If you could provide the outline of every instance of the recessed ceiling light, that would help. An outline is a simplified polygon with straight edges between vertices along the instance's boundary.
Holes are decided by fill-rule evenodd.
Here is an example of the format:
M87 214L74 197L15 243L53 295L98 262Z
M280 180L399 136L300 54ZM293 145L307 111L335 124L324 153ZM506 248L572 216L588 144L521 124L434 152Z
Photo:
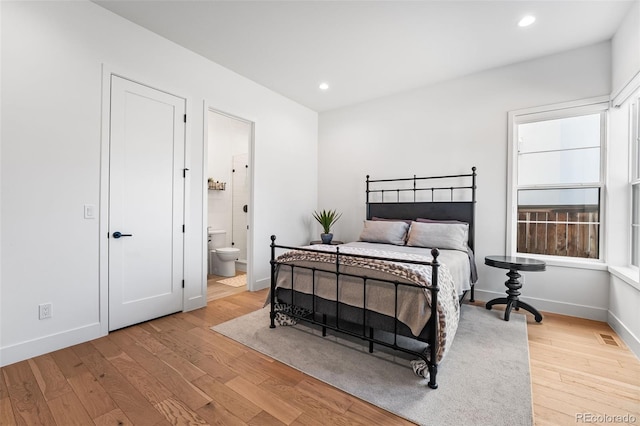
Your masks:
M324 82L319 85L319 89L325 91L329 89L329 87L328 83Z
M531 15L528 15L524 17L519 21L518 26L522 27L526 27L529 26L534 23L536 19L535 17Z

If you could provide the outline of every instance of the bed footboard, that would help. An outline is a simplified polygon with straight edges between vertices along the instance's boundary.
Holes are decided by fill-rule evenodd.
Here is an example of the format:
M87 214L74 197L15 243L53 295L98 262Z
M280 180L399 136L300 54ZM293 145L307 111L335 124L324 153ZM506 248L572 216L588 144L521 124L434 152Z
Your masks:
M395 301L395 311L393 317L389 317L386 328L393 338L391 343L374 337L371 317L377 317L379 322L381 314L368 309L366 302L368 281L372 281L366 276L346 272L341 267L341 259L347 257L369 258L378 260L399 261L395 259L341 253L336 247L335 267L330 270L322 269L322 272L335 275L336 301L330 304L317 304L315 267L288 264L292 270L298 268L312 271L313 281L313 289L310 301L306 303L305 315L293 309L284 311L277 308L276 287L278 268L278 263L276 257L276 249L293 250L315 252L311 249L276 245L276 236L271 235L271 259L270 328L275 328L276 314L282 313L294 318L322 327L324 337L328 329L354 337L369 342L369 352L373 352L373 345L375 344L418 357L426 363L429 373L429 379L428 386L434 390L438 387L436 378L438 366L437 362L439 317L438 308L438 269L440 265L438 259L439 252L436 248L431 251L433 258L431 262L406 261L410 263L423 264L431 267L431 286L425 287L411 283L388 279L375 278L375 282L384 282L389 284L389 289L393 285ZM407 335L406 331L401 330L402 323L398 318L398 292L405 286L429 290L431 298L430 311L430 318L426 326L426 339L417 339L428 343L427 352L419 352L404 347L398 344L398 337ZM341 305L339 296L340 276L354 278L362 280L363 298L362 317L359 321L353 322L353 313L349 317L349 322L358 326L348 328L341 325L341 321L345 316L341 314ZM293 297L295 293L294 284L292 279L291 300L282 300L291 306L297 306ZM328 322L326 317L335 317L335 322ZM328 312L328 309L335 309L335 312Z

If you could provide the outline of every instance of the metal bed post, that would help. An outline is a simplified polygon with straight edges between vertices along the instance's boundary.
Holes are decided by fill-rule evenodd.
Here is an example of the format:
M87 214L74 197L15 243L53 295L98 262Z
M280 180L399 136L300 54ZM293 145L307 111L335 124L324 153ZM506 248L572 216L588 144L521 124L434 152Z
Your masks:
M339 246L336 246L336 260L335 264L336 270L335 272L336 278L336 327L339 332L340 329L340 317L339 288L340 273L339 269L340 261L340 255Z
M433 259L431 263L432 267L431 286L431 316L430 320L431 324L431 333L429 347L430 345L430 362L428 363L429 369L429 381L428 386L433 389L437 389L438 386L436 381L437 369L438 335L439 319L437 306L438 302L438 294L439 290L438 283L438 272L440 264L437 259L439 255L438 249L434 248L431 252Z
M366 275L363 279L363 311L362 330L362 334L365 335L366 333L366 317L367 301L366 297L367 283L367 279ZM373 348L372 344L373 343L369 342L369 352L372 352Z
M369 195L370 194L369 187L369 175L366 175L366 217L369 218L370 218L369 208L370 204Z
M474 238L473 242L473 246L472 248L474 252L476 251L475 244L475 216L476 194L476 168L474 165L472 168L472 201L471 222L470 226L474 226L473 232L470 232L470 235ZM470 302L475 302L475 285L471 285L470 296Z
M275 328L275 280L276 269L275 252L275 244L276 236L271 234L271 258L270 262L271 268L271 273L270 296L270 328Z
M415 203L417 198L416 197L416 176L414 173L413 180L413 202Z

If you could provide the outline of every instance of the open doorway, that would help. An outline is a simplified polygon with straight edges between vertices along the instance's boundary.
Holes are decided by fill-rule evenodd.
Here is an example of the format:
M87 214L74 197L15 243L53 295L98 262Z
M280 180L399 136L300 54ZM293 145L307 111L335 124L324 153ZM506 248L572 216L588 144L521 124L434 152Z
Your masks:
M208 240L206 257L207 261L207 297L208 301L251 289L250 273L251 245L251 223L252 177L251 156L253 141L253 122L210 109L207 112L208 140L206 168L207 205L207 232Z

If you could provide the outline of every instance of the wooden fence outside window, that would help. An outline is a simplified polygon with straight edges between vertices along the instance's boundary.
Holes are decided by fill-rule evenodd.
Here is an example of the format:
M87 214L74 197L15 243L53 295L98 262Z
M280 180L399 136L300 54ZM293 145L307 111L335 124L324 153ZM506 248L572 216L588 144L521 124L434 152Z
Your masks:
M562 207L555 206L551 207L535 207L519 206L518 210L517 251L521 253L529 253L595 259L599 258L599 227L600 227L598 206L582 206L578 208L574 206Z

